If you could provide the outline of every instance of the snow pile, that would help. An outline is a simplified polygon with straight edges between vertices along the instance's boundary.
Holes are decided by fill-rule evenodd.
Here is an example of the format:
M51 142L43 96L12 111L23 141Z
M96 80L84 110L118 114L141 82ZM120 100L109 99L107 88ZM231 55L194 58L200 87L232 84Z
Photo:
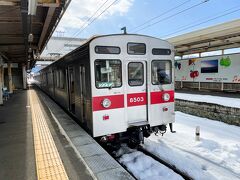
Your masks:
M149 151L166 160L180 169L186 172L195 179L240 179L240 127L230 125L220 122L185 114L180 112L176 112L176 123L174 123L174 128L177 132L173 134L168 131L164 136L155 136L153 135L145 141L145 148ZM200 126L201 129L200 133L201 141L195 141L195 130L196 126Z
M184 179L170 169L159 163L150 157L143 154L142 152L136 151L137 152L132 152L129 154L124 154L119 160L120 163L126 166L129 171L138 179L166 179L177 180Z
M179 99L191 101L200 102L204 102L208 103L217 104L224 106L239 108L240 108L240 99L236 98L220 97L219 96L203 95L190 94L182 93L175 93L175 99Z

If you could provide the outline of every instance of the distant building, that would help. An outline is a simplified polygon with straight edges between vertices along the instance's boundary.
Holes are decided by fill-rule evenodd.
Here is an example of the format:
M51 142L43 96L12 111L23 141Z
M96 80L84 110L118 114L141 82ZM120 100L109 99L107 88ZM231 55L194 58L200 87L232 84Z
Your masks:
M39 59L37 61L34 68L33 67L32 72L37 72L43 68L50 64L56 60L80 46L87 40L85 39L80 38L62 37L52 37L49 41L44 50L41 54Z
M81 45L87 40L85 39L80 38L62 37L52 37L49 41L41 55L40 54L40 59L43 60L56 60L68 53L75 49Z

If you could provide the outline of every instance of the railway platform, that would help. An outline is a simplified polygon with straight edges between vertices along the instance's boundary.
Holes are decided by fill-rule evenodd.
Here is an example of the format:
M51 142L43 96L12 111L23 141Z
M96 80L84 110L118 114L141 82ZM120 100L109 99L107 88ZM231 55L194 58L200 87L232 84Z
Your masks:
M133 179L131 175L120 165L89 135L74 121L57 105L47 96L35 88L31 88L27 90L17 90L8 101L4 102L4 106L0 106L0 179L69 179Z

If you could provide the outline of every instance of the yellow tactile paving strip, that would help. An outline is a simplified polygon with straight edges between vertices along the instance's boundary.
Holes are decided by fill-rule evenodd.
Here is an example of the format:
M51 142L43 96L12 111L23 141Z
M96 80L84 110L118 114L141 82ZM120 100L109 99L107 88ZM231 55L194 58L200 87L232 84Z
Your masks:
M30 100L31 109L32 115L33 133L34 139L34 144L36 163L37 172L38 180L67 180L69 179L67 175L64 167L58 152L52 136L47 124L46 120L45 120L43 112L40 106L40 101L35 91L33 90L29 90Z

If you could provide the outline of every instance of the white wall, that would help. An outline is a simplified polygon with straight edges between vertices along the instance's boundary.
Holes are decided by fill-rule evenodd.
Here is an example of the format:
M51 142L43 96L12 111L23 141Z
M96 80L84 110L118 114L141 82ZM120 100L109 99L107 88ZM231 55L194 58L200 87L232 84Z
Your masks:
M84 39L77 38L59 37L52 37L49 41L41 55L41 58L46 57L51 57L51 54L60 54L60 56L62 56L66 54L83 44L86 40Z
M240 83L240 54L232 54L230 55L224 55L208 57L199 58L195 58L183 60L179 60L175 61L175 80L178 81L199 82L217 82L236 83ZM201 70L203 71L204 63L205 62L210 60L217 60L218 62L217 67L218 65L218 72L212 73L202 73ZM194 78L190 76L190 74L195 72L195 76ZM190 63L190 59L192 63Z

